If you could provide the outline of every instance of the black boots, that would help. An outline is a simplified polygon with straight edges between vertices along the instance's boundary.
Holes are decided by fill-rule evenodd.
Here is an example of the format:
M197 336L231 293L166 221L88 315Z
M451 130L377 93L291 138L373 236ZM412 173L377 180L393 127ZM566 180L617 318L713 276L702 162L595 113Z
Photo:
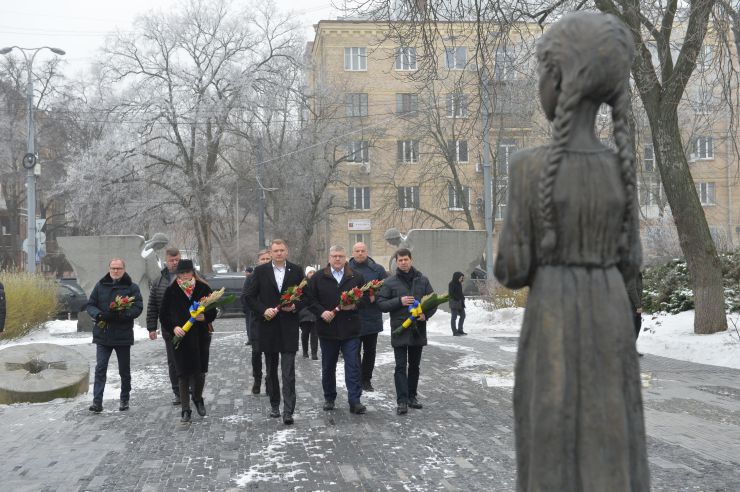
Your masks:
M397 407L397 415L404 415L408 413L408 407L406 403L399 403Z
M102 404L97 402L93 402L93 404L89 407L89 411L96 413L101 413L103 409Z
M256 394L255 395L260 393L261 385L261 377L259 378L255 378L254 381L252 388L252 394Z
M186 424L191 422L191 418L192 412L191 410L183 410L181 413L181 418L180 422L183 424Z
M203 399L199 401L195 401L194 404L196 408L198 414L202 417L206 416L206 410Z

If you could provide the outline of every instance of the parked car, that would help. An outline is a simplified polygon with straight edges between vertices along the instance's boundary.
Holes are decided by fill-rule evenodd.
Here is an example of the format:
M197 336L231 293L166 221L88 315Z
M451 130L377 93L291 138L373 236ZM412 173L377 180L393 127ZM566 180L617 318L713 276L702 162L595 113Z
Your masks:
M218 308L218 317L229 316L243 316L242 304L240 298L245 278L245 274L235 273L215 273L204 276L213 290L217 290L225 286L225 294L233 294L237 297L234 302Z
M213 264L212 267L213 272L219 274L228 273L229 269L228 265L224 264Z
M78 283L76 278L64 278L59 280L57 288L57 298L59 306L59 310L57 314L58 318L63 319L77 319L79 312L84 310L88 302L88 298L85 292Z

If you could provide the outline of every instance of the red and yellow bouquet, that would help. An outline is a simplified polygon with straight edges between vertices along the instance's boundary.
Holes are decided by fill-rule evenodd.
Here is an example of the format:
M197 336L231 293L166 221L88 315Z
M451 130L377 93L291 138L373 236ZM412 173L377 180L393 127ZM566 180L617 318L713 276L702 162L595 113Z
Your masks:
M367 283L360 288L361 292L367 292L369 296L374 296L376 292L380 289L384 282L384 280L379 280L375 279L377 280L372 280Z
M280 303L274 308L279 309L290 305L300 300L304 292L303 290L307 283L307 279L303 279L299 284L287 288L285 293L281 295L280 299Z
M341 293L340 298L340 302L338 306L334 308L334 312L339 312L342 306L348 306L357 303L362 297L364 292L360 287L355 287L347 291Z
M135 300L135 296L119 296L121 295L115 297L113 301L110 302L109 307L109 312L120 312L124 311L128 309L133 305ZM96 323L101 329L105 329L108 325L107 321L101 320Z

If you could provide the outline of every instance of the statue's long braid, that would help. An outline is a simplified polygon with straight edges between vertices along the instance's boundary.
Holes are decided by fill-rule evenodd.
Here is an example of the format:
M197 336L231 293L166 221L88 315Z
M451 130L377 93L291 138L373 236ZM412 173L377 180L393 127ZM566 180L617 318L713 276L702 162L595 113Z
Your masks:
M569 93L564 90L559 95L555 111L555 117L553 121L553 141L548 150L546 163L541 172L539 183L539 212L541 217L543 230L543 237L541 241L541 247L546 259L554 251L557 244L556 219L553 195L554 182L570 136L572 126L574 110L582 97L578 91Z
M625 189L626 201L622 225L622 229L618 246L621 255L629 249L632 224L636 182L636 174L630 136L628 120L629 104L629 93L626 87L622 87L614 101L612 113L614 128L614 136L617 147L620 164L620 172Z

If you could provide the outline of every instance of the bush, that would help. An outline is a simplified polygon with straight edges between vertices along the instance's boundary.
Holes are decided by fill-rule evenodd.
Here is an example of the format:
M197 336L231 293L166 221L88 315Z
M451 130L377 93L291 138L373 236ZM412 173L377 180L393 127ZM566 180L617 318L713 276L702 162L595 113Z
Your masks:
M487 297L487 299L493 309L509 308L516 307L526 307L527 300L529 289L525 288L516 290L512 290L504 287L499 286L492 289Z
M691 288L690 278L685 260L681 259L674 259L667 263L646 269L643 278L643 291L642 300L644 312L657 312L662 311L674 314L694 308L693 292ZM725 304L728 312L740 312L740 252L719 254L722 271L725 296Z
M2 272L0 276L0 280L4 285L6 297L6 308L7 312L5 330L3 334L3 338L17 338L25 335L38 326L54 318L58 310L56 282L38 275L23 273L14 273Z

